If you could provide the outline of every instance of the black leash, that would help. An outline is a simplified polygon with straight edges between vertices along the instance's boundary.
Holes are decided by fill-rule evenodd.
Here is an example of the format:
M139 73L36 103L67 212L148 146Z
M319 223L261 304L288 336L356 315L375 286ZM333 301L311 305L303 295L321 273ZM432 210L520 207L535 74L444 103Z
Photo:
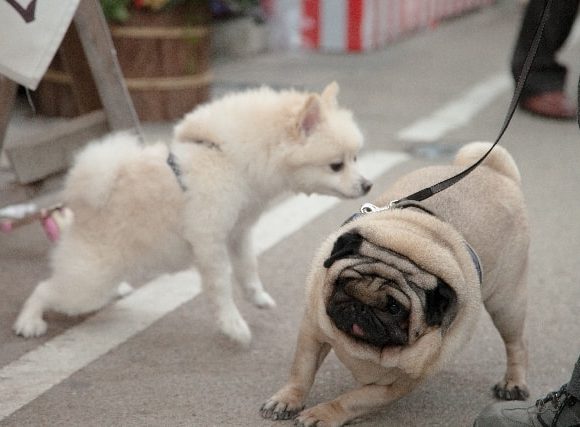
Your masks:
M514 114L518 104L532 64L535 58L540 41L549 13L552 0L547 0L543 10L541 19L537 29L531 46L527 54L525 62L518 79L515 90L501 129L495 141L489 150L475 163L459 173L436 184L418 191L404 198L392 201L388 206L381 208L375 206L369 203L365 204L361 207L361 212L365 213L399 207L399 205L409 202L420 202L446 189L455 184L468 175L482 163L498 143L504 134Z

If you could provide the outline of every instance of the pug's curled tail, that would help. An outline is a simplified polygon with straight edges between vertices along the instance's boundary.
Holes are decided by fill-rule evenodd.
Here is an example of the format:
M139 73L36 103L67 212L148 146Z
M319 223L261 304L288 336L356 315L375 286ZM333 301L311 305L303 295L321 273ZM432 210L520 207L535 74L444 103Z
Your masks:
M482 164L511 179L520 185L521 182L521 176L518 168L513 158L505 148L497 144ZM454 164L459 166L468 167L477 161L489 150L492 145L490 142L472 142L462 147L455 156Z

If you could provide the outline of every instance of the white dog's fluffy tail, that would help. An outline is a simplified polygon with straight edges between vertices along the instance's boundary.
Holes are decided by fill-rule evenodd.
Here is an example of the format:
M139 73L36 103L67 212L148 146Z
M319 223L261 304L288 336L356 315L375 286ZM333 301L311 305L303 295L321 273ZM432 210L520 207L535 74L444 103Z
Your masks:
M513 158L505 148L497 144L492 152L487 157L482 164L511 179L518 183L521 183L521 176L518 168ZM469 166L474 163L489 150L492 145L490 142L473 142L462 147L455 156L454 164L460 166Z
M105 204L112 189L122 165L130 158L134 158L140 154L142 149L137 135L129 132L121 132L109 135L102 139L91 143L79 153L72 168L69 173L65 187L65 198L67 202L82 201L95 208L100 208Z

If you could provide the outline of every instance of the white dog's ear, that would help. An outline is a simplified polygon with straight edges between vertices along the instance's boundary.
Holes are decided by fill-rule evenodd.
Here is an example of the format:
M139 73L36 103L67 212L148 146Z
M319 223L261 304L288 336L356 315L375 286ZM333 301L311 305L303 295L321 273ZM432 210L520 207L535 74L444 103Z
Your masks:
M298 117L298 130L302 135L309 136L314 130L322 120L322 108L319 96L317 95L310 95L307 100L300 113Z
M338 82L334 81L326 86L321 95L322 100L329 106L333 107L337 107L337 96L339 92L339 87Z

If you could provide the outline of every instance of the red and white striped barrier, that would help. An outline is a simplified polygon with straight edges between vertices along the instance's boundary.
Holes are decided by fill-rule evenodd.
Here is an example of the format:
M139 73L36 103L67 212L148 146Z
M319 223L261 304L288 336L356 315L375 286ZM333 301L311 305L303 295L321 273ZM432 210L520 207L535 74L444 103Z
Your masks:
M278 31L285 31L289 47L304 47L317 50L341 52L358 52L378 48L399 38L400 36L419 29L436 26L440 20L463 13L469 10L494 3L494 0L298 0L263 0L264 9L269 16L284 20L284 25L278 26Z

